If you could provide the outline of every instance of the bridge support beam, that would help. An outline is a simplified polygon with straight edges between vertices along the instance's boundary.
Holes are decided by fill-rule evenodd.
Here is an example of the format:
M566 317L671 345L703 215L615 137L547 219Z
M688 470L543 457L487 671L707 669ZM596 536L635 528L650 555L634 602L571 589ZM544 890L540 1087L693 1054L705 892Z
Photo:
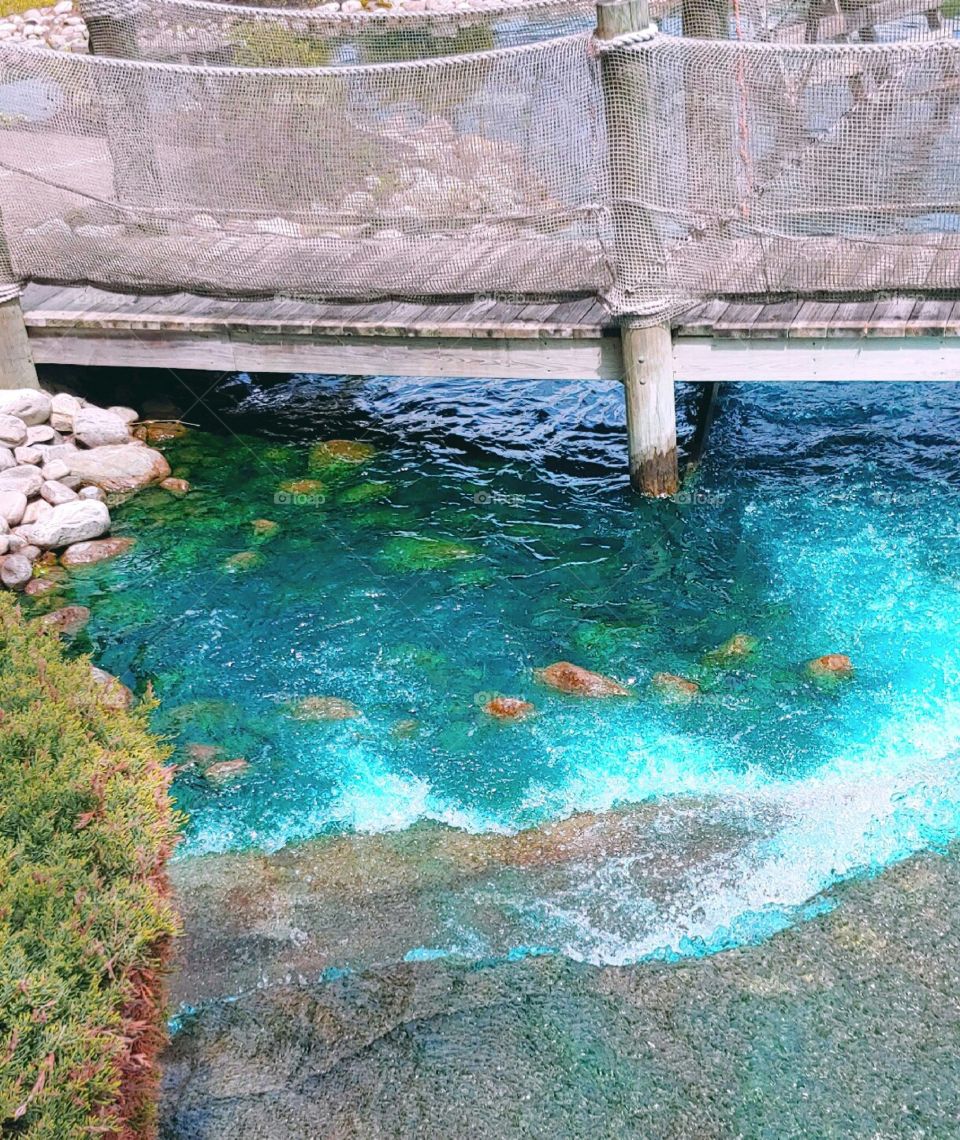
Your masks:
M677 443L672 338L669 325L640 326L626 321L621 329L626 407L630 482L633 489L648 496L663 497L675 494L678 489Z
M13 298L0 302L0 389L39 388L38 378L33 361L20 300L18 296Z

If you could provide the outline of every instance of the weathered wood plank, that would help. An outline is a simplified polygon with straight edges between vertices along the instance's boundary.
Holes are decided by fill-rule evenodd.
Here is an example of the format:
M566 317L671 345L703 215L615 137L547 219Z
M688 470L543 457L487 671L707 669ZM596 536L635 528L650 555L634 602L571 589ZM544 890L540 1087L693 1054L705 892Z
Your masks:
M777 337L786 336L802 305L802 301L794 299L769 303L764 305L761 312L749 327L749 336L754 337Z
M119 367L159 367L231 371L286 372L317 372L334 374L525 379L621 379L622 364L619 338L611 337L548 340L495 338L321 337L294 340L247 337L240 331L230 336L174 334L165 331L115 332L109 335L36 329L30 341L37 362Z
M867 330L867 335L873 337L900 337L905 334L907 323L916 305L916 299L898 297L885 299L878 302L871 316Z
M864 301L840 302L828 326L827 337L833 337L866 336L870 323L872 315L877 305L876 300Z
M821 337L826 335L831 321L835 316L838 306L837 302L806 301L802 305L791 324L787 336L796 338Z
M731 302L721 317L716 320L713 327L714 335L723 337L736 338L749 336L753 324L762 313L765 308L764 304L735 302Z
M955 304L950 300L931 299L917 301L906 323L905 330L906 335L925 336L944 335L949 327L951 313Z

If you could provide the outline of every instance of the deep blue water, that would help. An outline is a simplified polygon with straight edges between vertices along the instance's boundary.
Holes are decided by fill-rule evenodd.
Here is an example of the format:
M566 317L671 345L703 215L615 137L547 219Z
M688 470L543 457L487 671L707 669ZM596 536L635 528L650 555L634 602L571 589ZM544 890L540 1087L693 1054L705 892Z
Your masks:
M184 501L151 489L114 510L115 530L138 536L135 554L78 576L70 594L94 608L90 632L99 662L141 692L149 681L162 703L155 721L178 745L209 744L251 763L243 777L216 785L195 764L182 770L173 788L190 821L179 858L252 846L268 849L329 832L402 829L425 817L472 831L510 831L580 812L691 795L721 815L769 821L734 848L687 854L678 873L683 882L661 914L636 877L645 853L589 868L557 898L526 900L531 939L596 961L629 961L694 938L707 945L775 926L830 884L960 833L960 568L960 389L950 385L740 385L727 388L706 461L676 501L643 503L625 490L622 396L610 385L339 380L299 377L263 385L231 377L188 415L206 427L167 447L172 464L195 488ZM534 682L533 670L560 658L601 671L635 687L634 699L593 702L555 694ZM310 468L310 445L332 437L364 441L376 450L367 463L333 470ZM363 716L330 724L291 717L291 703L313 695L353 701ZM831 651L851 655L856 676L842 684L820 685L804 673L804 661ZM518 724L495 724L479 707L494 692L534 701L538 715ZM666 704L649 686L659 670L697 680L702 695L687 704ZM706 663L704 655L738 631L758 638L757 653L729 668ZM277 488L304 477L325 485L295 502ZM274 536L255 536L256 518L278 523Z

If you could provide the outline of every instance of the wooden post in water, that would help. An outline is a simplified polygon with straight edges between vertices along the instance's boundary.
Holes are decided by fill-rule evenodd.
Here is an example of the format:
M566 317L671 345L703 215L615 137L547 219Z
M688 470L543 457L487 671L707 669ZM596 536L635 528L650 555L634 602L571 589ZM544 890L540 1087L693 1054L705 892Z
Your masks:
M641 326L626 320L621 327L626 405L630 483L633 489L649 496L663 497L675 494L678 488L678 473L672 335L668 325Z
M33 361L18 288L15 293L0 302L0 389L40 388ZM8 247L3 229L3 218L0 212L0 297L6 294L16 287L4 284L13 280L13 272Z
M621 326L630 480L633 489L650 496L674 495L678 486L672 340L670 325L643 326L626 318ZM657 157L642 153L638 144L637 118L647 101L643 75L631 75L625 69L604 65L602 78L609 143L610 179L614 197L613 218L615 263L621 289L628 293L642 281L644 251L649 255L661 250L656 225L641 205L644 168ZM598 0L596 38L602 41L645 30L650 24L647 0Z

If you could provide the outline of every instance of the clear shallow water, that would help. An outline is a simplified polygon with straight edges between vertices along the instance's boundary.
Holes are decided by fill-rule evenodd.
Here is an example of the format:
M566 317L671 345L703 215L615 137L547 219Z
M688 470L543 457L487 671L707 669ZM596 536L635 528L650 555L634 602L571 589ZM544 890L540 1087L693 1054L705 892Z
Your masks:
M736 843L696 844L677 861L669 892L649 888L650 849L573 864L549 891L517 874L495 888L531 947L548 946L593 961L626 962L660 952L699 952L764 935L790 921L817 892L853 872L871 870L960 833L960 611L958 589L960 391L951 386L741 386L728 389L707 460L690 491L671 503L640 503L624 490L621 398L609 386L335 381L300 377L262 389L236 378L208 399L207 428L167 447L172 466L195 487L186 501L147 491L114 512L116 530L138 536L135 555L77 576L70 597L93 607L90 635L100 663L141 691L149 680L162 704L155 723L179 744L215 744L252 765L241 779L215 786L195 766L180 773L174 791L191 819L179 857L255 847L268 849L331 832L397 830L428 818L473 832L508 832L572 814L697 797L740 838ZM533 682L533 668L569 659L636 686L632 700L591 702L556 695ZM364 439L378 450L363 467L311 472L309 444L328 438ZM290 702L312 695L345 697L363 710L362 720L307 724L289 716ZM414 956L440 950L482 955L490 947L460 906L445 941L410 949ZM828 651L851 654L857 677L847 684L823 687L806 678L801 663ZM538 716L518 724L494 724L478 707L493 692L534 701ZM697 679L704 692L689 705L664 704L648 687L659 670ZM703 656L737 631L759 638L757 654L733 669L710 666ZM326 489L300 505L275 497L282 482L321 478ZM258 541L250 525L257 518L278 523L275 536Z

